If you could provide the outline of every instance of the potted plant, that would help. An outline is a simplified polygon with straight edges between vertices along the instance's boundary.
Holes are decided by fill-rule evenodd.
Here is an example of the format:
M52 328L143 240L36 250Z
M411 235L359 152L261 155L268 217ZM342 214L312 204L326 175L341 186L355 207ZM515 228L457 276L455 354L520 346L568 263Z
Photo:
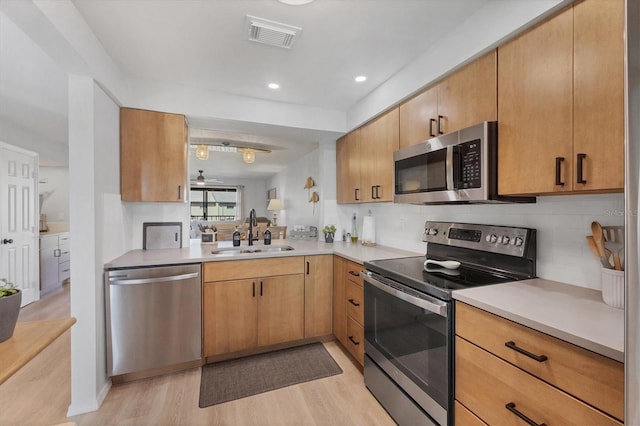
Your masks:
M333 225L325 225L323 229L324 236L325 238L325 242L329 243L333 243L336 230L336 227Z
M14 284L3 278L0 281L0 343L12 337L15 327L20 309L21 299L22 294L20 290L15 288L14 289Z

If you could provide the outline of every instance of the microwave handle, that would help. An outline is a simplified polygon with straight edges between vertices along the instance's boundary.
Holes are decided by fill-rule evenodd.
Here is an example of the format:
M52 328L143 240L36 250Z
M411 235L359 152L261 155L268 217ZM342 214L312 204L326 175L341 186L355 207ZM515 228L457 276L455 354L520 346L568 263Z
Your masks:
M446 147L447 151L446 156L446 184L447 190L455 190L454 181L454 167L457 171L458 167L454 163L455 159L454 158L454 146L450 145Z

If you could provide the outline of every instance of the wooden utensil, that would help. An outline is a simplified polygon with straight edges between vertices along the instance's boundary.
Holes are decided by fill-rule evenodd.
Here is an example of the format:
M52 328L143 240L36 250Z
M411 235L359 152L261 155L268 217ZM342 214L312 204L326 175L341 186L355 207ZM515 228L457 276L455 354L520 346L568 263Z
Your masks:
M599 257L601 262L602 266L606 268L611 269L611 265L606 254L604 244L604 236L602 228L600 224L596 221L593 221L591 227L593 236L593 240Z

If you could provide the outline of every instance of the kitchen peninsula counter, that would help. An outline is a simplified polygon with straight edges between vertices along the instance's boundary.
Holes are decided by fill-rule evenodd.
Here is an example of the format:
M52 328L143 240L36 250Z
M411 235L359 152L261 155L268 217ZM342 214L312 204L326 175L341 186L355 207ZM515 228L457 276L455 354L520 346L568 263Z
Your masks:
M452 293L454 299L531 328L591 351L624 363L624 310L611 307L602 302L601 291L538 278L529 280L458 290Z
M319 255L324 254L335 254L361 264L366 261L372 260L424 255L424 253L420 253L382 246L369 247L356 243L337 242L327 243L320 241L286 240L273 240L271 245L265 247L291 246L294 250L275 252L261 252L237 254L221 254L215 255L210 252L217 249L233 248L231 241L225 241L212 244L202 244L198 241L193 243L188 247L177 249L133 250L105 264L105 269L126 268L145 266L161 266L165 265L248 259ZM259 249L266 246L261 242L257 242L250 248ZM246 241L242 241L242 248L249 248Z

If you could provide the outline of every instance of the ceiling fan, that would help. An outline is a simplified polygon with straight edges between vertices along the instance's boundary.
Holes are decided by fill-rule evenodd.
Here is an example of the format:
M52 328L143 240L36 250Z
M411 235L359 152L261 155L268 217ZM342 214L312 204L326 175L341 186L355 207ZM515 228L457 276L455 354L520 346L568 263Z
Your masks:
M205 178L203 174L203 170L198 170L199 174L196 178L191 180L191 184L194 184L198 186L202 186L214 184L220 184L224 183L223 181L213 178Z

